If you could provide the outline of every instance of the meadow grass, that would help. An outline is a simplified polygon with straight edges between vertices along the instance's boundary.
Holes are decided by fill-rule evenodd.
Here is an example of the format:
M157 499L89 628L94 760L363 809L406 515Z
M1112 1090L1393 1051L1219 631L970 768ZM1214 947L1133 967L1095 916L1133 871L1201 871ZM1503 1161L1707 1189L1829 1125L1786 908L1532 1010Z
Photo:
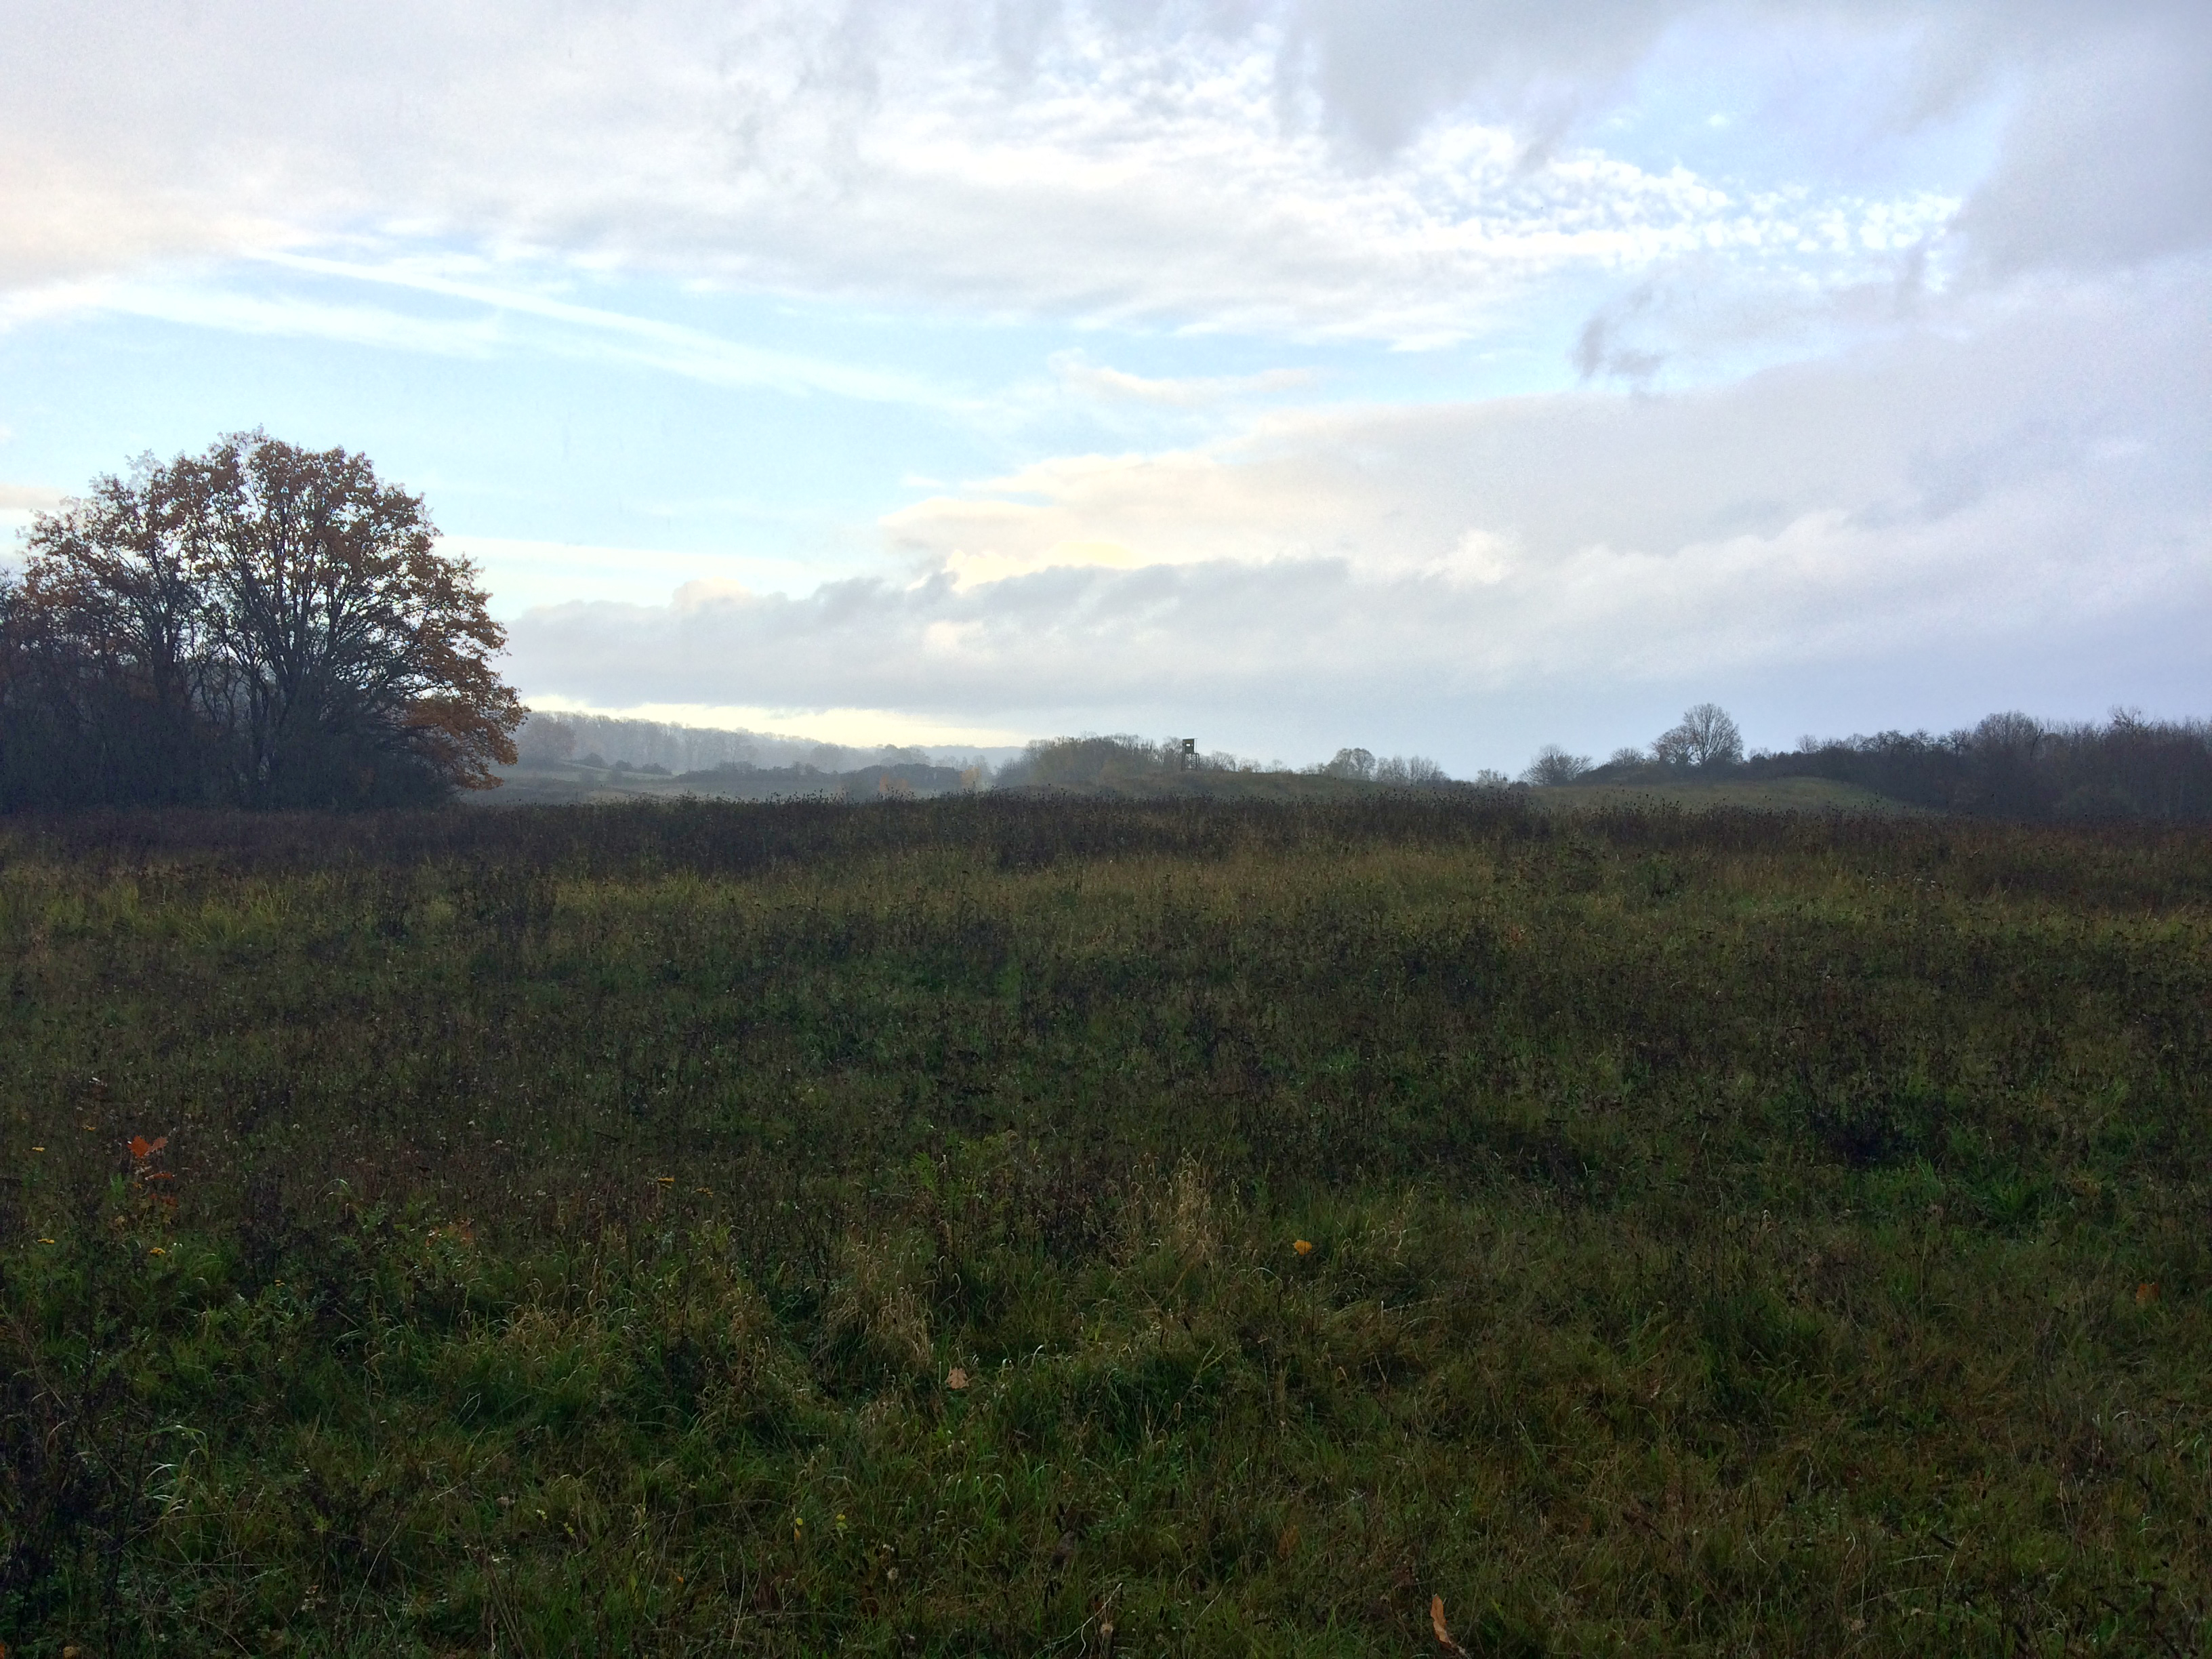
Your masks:
M1622 782L1547 786L1532 793L1533 805L1581 811L1663 805L1693 811L1733 808L1761 811L1840 811L1855 814L1912 814L1923 810L1850 783L1820 777L1786 776L1759 779L1691 781L1670 783Z
M971 799L860 807L684 804L333 819L178 814L0 824L0 1635L9 1652L1179 1654L1438 1653L1431 1601L1472 1654L2212 1652L2212 839L2200 833L1735 811L1540 811L1519 800L1374 796L1298 805Z

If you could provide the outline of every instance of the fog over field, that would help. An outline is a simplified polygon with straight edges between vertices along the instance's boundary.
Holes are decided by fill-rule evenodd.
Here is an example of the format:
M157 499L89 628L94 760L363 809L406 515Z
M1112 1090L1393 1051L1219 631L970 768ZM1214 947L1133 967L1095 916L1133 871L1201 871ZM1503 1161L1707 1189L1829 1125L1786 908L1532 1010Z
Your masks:
M2014 707L2051 720L2203 717L2211 706L2212 15L2201 4L1451 0L741 4L274 6L19 3L0 25L13 75L0 129L0 538L143 450L167 458L238 428L359 450L430 503L449 550L477 561L511 638L503 672L538 706L801 735L814 743L997 752L1067 732L1200 732L1208 749L1316 761L1347 744L1515 771L1545 742L1601 756L1717 699L1756 747L1888 727L1948 729Z

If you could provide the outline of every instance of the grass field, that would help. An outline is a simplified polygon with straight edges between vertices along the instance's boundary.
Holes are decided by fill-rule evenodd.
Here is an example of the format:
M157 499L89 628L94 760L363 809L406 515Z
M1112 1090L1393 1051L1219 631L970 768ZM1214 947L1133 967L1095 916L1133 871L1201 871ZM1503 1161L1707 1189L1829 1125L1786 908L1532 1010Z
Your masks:
M1839 811L1852 813L1909 813L1918 810L1852 784L1814 777L1790 777L1753 781L1669 784L1604 784L1553 786L1532 792L1534 801L1552 810L1616 810L1658 805L1698 811L1731 808L1756 811Z
M2212 1650L2212 838L2142 829L2056 831L1905 817L1538 810L1523 799L1373 796L1296 805L971 799L876 806L679 805L331 819L183 816L0 823L0 1638L15 1655L156 1653L1441 1654L1431 1601L1473 1654L2201 1654Z

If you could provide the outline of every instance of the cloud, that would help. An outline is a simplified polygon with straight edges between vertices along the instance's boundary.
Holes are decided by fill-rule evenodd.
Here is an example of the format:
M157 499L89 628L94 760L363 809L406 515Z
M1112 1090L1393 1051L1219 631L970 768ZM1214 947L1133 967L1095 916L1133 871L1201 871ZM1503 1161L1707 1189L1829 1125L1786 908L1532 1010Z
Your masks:
M82 10L27 0L14 37L42 72L21 77L0 118L0 153L31 158L0 177L11 236L1 281L33 288L221 252L457 246L503 265L550 258L827 295L1172 325L1425 343L1468 337L1549 273L1628 270L1695 253L1722 254L1793 282L1859 282L1947 220L1955 204L1941 191L1779 193L1622 160L1565 128L1532 151L1528 103L1556 81L1579 108L1691 8L1607 5L1602 29L1538 8L1400 3L1394 22L1316 4L1214 9L958 5L926 9L651 0L632 7L392 4L301 13L261 0L211 0L192 18L151 0ZM1474 107L1470 86L1535 88Z
M1449 572L1450 550L1469 526L1516 538L1531 556L1561 559L1593 546L1662 553L1752 531L1765 533L1830 508L1893 525L1937 517L2002 485L2003 468L2093 476L2084 458L2102 443L2146 444L2171 472L2164 500L2186 501L2203 478L2183 436L2209 428L2191 376L2210 368L2201 266L2186 278L2052 299L2031 310L1986 313L1963 339L1929 328L1835 362L1784 366L1724 386L1662 398L1588 393L1450 404L1292 411L1262 416L1227 442L1163 454L1064 457L899 510L884 521L897 548L941 558L960 552L1033 560L1048 548L1096 538L1137 550L1149 563L1342 556L1363 569Z
M1092 363L1081 352L1054 353L1047 364L1064 387L1108 402L1130 402L1176 410L1201 409L1229 401L1274 395L1309 386L1315 378L1310 370L1285 368L1241 376L1178 377L1146 377Z
M412 261L381 265L295 255L271 254L267 260L289 269L398 288L485 307L495 313L538 319L562 325L564 349L579 355L592 349L573 343L578 335L604 342L599 350L617 361L641 363L718 385L760 386L790 392L823 392L860 400L942 405L953 401L948 392L904 376L734 342L696 328L637 317L502 283L459 277Z
M2212 245L2212 13L2201 6L2170 8L2121 7L2101 29L2060 27L2039 45L1997 165L1965 204L1958 226L1985 263L2000 276L2034 269L2104 270Z
M469 559L478 572L478 581L492 596L494 613L504 618L535 606L588 599L654 603L673 589L714 585L791 586L819 578L821 570L799 559L568 543L467 535L448 535L440 538L440 552Z
M1620 82L1676 20L1711 8L1675 0L1300 0L1288 9L1283 70L1289 91L1308 87L1325 118L1371 153L1387 154L1402 146L1437 117L1474 97L1540 143L1551 139Z
M0 331L70 313L94 310L240 334L296 337L451 358L485 359L527 349L560 358L655 370L710 385L946 409L960 405L957 393L909 375L750 345L699 329L586 304L525 287L510 271L505 282L453 276L438 266L482 262L404 259L382 264L279 252L255 256L255 265L448 303L434 314L395 306L267 292L185 270L130 278L80 278L0 295Z
M1277 413L1206 449L1061 459L905 508L885 521L893 545L931 574L910 584L855 579L799 595L696 590L672 606L556 606L518 619L515 659L525 683L603 702L664 699L880 708L1036 729L1188 725L1200 711L1237 746L1280 751L1361 722L1465 726L1484 709L1529 696L1602 696L1620 703L1721 681L1775 702L1813 677L1875 684L1935 665L1966 682L2075 658L2116 696L2212 695L2189 631L2212 623L2212 410L2191 392L2212 377L2212 269L2080 291L2035 311L2000 312L1969 334L1925 332L1832 362L1779 368L1729 386L1664 398L1585 392L1503 401Z
M37 514L58 511L67 497L63 490L40 486L0 483L0 563L12 567L17 562L15 533L27 529Z

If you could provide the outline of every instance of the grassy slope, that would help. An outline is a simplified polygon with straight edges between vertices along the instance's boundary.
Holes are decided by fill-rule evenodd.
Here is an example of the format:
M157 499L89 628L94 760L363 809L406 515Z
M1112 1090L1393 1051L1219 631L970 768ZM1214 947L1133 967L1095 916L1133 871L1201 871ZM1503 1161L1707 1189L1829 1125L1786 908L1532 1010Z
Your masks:
M1632 808L1641 805L1666 805L1692 811L1732 808L1762 811L1795 811L1909 813L1917 810L1857 786L1820 778L1795 777L1753 781L1642 785L1625 784L1551 787L1531 793L1538 805L1580 810Z
M1582 814L1377 799L1296 810L991 800L871 809L703 807L325 823L179 818L11 829L0 844L0 1025L6 1564L0 1626L13 1650L417 1651L1101 1652L1156 1652L1402 1653L1426 1647L1431 1594L1475 1652L2194 1651L2212 1565L2207 1481L2209 849L2203 838L1751 815Z

